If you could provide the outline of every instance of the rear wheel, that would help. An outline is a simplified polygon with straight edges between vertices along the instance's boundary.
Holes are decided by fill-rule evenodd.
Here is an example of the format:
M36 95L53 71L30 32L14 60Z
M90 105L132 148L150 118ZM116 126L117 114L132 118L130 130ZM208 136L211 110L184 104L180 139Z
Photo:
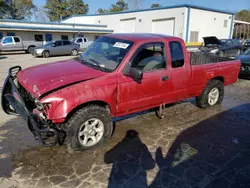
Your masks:
M108 111L104 108L96 105L91 105L93 106L88 106L82 109L75 113L75 114L69 121L66 126L67 128L67 132L66 143L67 149L69 152L80 151L88 149L91 149L103 143L109 139L112 133L113 129L112 121Z
M216 79L212 80L207 84L207 85L200 96L196 97L196 103L198 107L203 108L213 106L219 104L223 101L224 95L224 87L223 83L219 80L214 80Z
M77 56L78 52L76 49L73 49L71 52L72 57L73 56Z
M50 56L50 55L49 51L44 51L42 55L43 55L44 58L49 58Z
M29 48L28 46L28 53L32 53L32 52L35 47L34 46L30 46ZM26 51L26 53L27 53L27 52Z

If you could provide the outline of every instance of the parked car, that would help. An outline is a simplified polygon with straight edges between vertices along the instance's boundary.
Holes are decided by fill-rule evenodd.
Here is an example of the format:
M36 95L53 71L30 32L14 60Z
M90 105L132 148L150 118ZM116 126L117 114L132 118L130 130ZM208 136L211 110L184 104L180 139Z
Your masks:
M212 53L217 55L221 57L235 57L235 56L240 54L242 49L242 47L241 43L234 39L223 39L219 40L218 38L214 36L209 36L211 37L203 37L204 42L204 46L200 47L200 51L206 53Z
M56 40L58 41L50 42L49 42L42 46L34 48L32 52L32 55L36 57L42 56L43 57L47 58L51 56L63 55L67 55L70 54L74 56L78 55L78 52L80 48L80 45L78 44L76 44L67 40Z
M240 60L241 62L241 67L239 75L241 77L246 77L250 78L250 47L246 50L245 50L243 54L236 57L236 59Z
M108 140L112 134L113 130L112 118L122 116L136 112L158 107L157 114L162 119L165 104L176 102L191 97L196 97L197 106L203 108L219 104L223 101L224 87L237 81L240 68L240 61L217 57L200 53L187 52L184 41L180 38L157 34L140 34L110 34L99 38L93 43L79 56L73 59L32 67L22 70L20 66L10 68L9 73L2 90L2 109L8 114L20 115L25 119L31 132L46 146L51 146L62 142L66 134L66 144L69 151L84 150L94 147Z
M37 46L43 45L42 44L42 42L28 41L22 41L20 37L18 36L6 36L8 37L3 37L0 42L0 52L15 51L25 51L27 53L31 53L32 50Z
M87 38L85 37L76 37L78 38L74 38L70 41L80 45L80 49L85 49L89 46L89 42Z

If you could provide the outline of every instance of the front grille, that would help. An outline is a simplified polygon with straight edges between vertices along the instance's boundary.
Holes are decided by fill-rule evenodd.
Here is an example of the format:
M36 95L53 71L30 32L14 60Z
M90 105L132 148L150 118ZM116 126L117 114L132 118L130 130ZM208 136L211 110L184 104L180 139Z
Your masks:
M18 89L20 93L20 94L24 101L27 107L32 110L36 107L35 102L35 98L22 86L19 82L19 87Z

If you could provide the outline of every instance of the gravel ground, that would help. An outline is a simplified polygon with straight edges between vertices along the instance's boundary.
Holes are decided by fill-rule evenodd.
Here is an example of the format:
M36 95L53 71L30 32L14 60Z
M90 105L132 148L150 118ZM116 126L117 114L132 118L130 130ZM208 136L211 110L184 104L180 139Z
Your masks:
M166 115L165 119L159 120L152 111L116 122L116 130L108 143L94 150L73 154L67 153L63 147L46 148L34 141L23 120L19 118L5 115L0 109L0 188L16 187L20 188L35 187L39 188L44 187L96 187L123 187L150 187L189 188L193 187L208 188L244 188L250 187L250 150L249 146L250 118L250 80L239 80L238 82L225 88L225 99L221 105L206 109L197 108L193 99L182 101L165 109ZM9 67L18 64L24 67L60 60L73 58L69 56L48 58L49 59L35 58L28 54L0 55L0 79L3 83Z

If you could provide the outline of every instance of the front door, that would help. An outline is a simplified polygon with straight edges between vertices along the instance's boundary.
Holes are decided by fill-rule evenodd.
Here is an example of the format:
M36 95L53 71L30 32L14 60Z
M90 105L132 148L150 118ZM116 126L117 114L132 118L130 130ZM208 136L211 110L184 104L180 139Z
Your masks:
M63 48L62 41L60 40L56 41L54 43L55 46L51 48L50 54L53 55L62 55L63 53Z
M118 82L118 105L117 110L120 115L144 109L153 107L163 103L171 99L172 91L172 86L170 77L167 67L166 58L165 47L164 43L158 42L155 43L145 44L140 47L132 58L130 62L131 62L131 67L141 70L143 73L143 78L140 80L136 80L131 77L123 75L120 76Z

